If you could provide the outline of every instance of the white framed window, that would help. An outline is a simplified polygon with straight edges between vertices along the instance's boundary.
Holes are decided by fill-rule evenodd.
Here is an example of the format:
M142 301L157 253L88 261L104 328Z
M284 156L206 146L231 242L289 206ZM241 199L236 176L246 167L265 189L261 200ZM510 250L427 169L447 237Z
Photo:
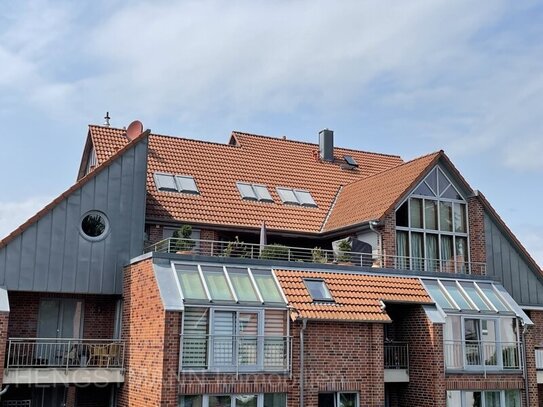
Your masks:
M179 401L179 407L287 407L287 397L285 393L261 393L259 394L244 394L232 395L228 394L208 395L181 395Z
M444 330L444 342L445 364L447 370L485 371L496 370L518 370L522 369L520 346L519 328L517 319L513 317L498 317L467 315L447 315Z
M516 390L490 390L486 391L472 390L467 391L447 391L447 407L521 407L521 398L520 391Z
M318 398L318 407L359 407L359 396L357 392L328 392L326 393L319 393Z
M322 279L310 279L308 278L303 280L305 285L313 300L319 302L335 302L327 286L325 281Z
M398 268L429 271L438 271L456 273L469 273L469 237L467 207L467 203L446 175L439 167L435 167L396 210L396 252Z
M287 311L279 309L265 309L243 308L236 309L220 307L214 308L189 307L185 309L183 321L181 370L245 371L286 371L289 366L289 345Z

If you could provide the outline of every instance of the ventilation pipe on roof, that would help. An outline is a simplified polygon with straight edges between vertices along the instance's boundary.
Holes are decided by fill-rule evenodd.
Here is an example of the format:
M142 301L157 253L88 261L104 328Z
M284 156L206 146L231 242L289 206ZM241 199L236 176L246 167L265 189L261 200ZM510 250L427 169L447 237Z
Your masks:
M324 129L319 132L319 151L321 160L330 161L334 161L334 132L328 129Z

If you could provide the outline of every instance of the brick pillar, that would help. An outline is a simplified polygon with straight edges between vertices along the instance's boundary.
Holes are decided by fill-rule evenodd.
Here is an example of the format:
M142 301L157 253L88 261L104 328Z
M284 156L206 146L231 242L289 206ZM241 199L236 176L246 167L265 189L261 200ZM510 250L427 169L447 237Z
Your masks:
M472 263L472 274L480 275L484 273L484 266L477 263L486 263L486 246L485 239L484 216L484 209L479 197L469 197L468 200L469 237L470 251L470 260Z
M124 300L123 315L122 338L125 342L125 381L119 392L118 407L160 407L172 404L163 403L163 388L166 324L166 314L154 275L152 259L147 259L125 267L123 274L123 296Z
M540 390L537 381L537 374L535 362L535 348L538 347L543 346L543 311L529 311L529 316L534 323L534 326L528 328L526 335L526 367L528 375L528 384L530 396L530 407L534 407L543 406L543 399L539 396Z
M398 396L401 406L433 407L446 405L446 396L444 366L443 339L443 326L431 323L426 316L421 306L406 306L403 310L405 316L397 322L396 330L398 339L408 342L409 350L409 374L410 380L408 384L400 389Z
M384 263L384 268L395 268L395 262L393 257L396 255L396 221L395 212L391 211L389 214L385 215L383 220L382 225L377 228L379 232L380 240L379 245L381 252L381 254L385 256Z
M8 335L9 312L0 312L0 389L2 386L3 382L4 368L5 364L6 350Z
M219 241L219 235L218 231L207 229L201 229L200 234L200 239L207 242L201 242L199 250L201 250L199 254L206 255L213 255L219 254L222 249L222 247L218 245L211 243L211 241Z

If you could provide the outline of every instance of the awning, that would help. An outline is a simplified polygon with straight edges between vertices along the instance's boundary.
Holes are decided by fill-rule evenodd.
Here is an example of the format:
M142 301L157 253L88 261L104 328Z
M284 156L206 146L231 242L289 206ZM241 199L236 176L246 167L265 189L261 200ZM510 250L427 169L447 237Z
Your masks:
M502 285L494 282L486 281L463 280L447 279L431 279L421 279L426 289L438 307L446 313L482 314L515 315L523 320L525 324L533 325L533 323Z

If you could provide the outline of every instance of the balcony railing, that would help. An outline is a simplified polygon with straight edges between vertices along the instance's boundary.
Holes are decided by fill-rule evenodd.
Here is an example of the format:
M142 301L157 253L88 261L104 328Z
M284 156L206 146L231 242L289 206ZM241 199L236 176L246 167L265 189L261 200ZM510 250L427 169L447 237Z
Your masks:
M409 370L409 355L408 344L404 342L392 342L384 342L384 369L402 369Z
M451 370L518 370L522 369L521 346L521 342L500 342L470 341L445 341L444 348L446 369Z
M124 358L124 342L117 340L64 339L32 338L10 338L8 342L8 349L6 361L6 369L29 368L63 368L67 369L88 368L123 368Z
M285 372L290 370L291 338L284 336L263 336L241 335L236 336L224 335L186 335L182 335L182 370L203 370L227 372L267 371L274 372Z
M451 259L447 260L394 256L382 254L370 254L324 249L318 247L310 248L286 246L274 244L262 246L258 244L235 241L219 241L194 239L168 238L147 247L144 251L149 252L176 253L187 255L196 255L218 257L256 259L329 264L336 264L367 267L387 268L403 270L458 273L486 275L486 263L478 262L467 262L462 259Z

